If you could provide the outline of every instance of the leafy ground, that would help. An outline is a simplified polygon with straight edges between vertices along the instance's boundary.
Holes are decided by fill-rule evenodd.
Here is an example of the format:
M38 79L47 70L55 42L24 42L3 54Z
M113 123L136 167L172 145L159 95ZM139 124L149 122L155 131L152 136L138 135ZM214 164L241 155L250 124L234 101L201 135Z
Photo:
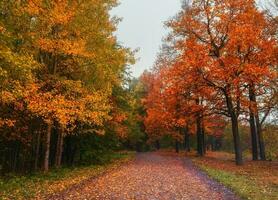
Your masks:
M216 152L209 152L205 158L192 157L193 162L208 174L209 176L222 183L233 190L233 191L243 199L262 200L274 200L278 199L278 161L246 161L243 166L236 166L233 160L233 155L228 153Z
M42 199L46 198L51 195L62 191L74 185L79 184L85 180L94 177L98 176L104 173L114 169L125 163L129 162L134 156L134 152L123 152L119 153L111 154L106 164L100 165L93 165L86 167L69 168L65 168L54 170L46 174L37 174L29 176L15 176L11 178L7 179L0 179L0 200L15 199L19 200L24 199Z
M222 200L239 200L230 190L211 179L193 165L190 159L184 157L170 156L166 156L159 153L141 153L136 155L136 159L128 164L94 179L91 179L62 192L50 198L50 200L83 200L87 199L110 200L128 200L132 199L143 200L150 200L154 199L165 200L183 200L181 199L190 200L205 200L209 199Z
M71 169L67 168L52 171L44 175L41 174L30 176L15 177L8 180L0 179L0 199L49 199L47 200L64 199L119 199L123 200L128 199L201 199L236 200L241 199L264 200L276 200L278 196L278 162L246 161L244 165L239 167L235 165L232 154L215 152L209 152L205 158L195 157L195 153L188 154L182 153L178 154L166 151L168 152L147 153L137 154L135 159L131 161L135 153L124 152L115 154L111 157L113 161L109 164ZM209 178L206 173L211 177Z

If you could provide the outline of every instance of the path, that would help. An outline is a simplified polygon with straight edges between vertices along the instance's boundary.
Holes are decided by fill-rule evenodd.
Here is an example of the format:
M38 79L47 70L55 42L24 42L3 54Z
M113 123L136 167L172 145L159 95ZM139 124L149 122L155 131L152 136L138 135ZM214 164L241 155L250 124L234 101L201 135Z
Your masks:
M140 200L223 200L238 200L233 193L221 185L210 179L203 173L198 170L192 165L191 161L184 158L180 158L167 156L163 156L153 153L145 153L143 154L138 154L134 162L118 169L107 173L95 179L90 180L61 193L50 199L69 200L129 200L133 199Z

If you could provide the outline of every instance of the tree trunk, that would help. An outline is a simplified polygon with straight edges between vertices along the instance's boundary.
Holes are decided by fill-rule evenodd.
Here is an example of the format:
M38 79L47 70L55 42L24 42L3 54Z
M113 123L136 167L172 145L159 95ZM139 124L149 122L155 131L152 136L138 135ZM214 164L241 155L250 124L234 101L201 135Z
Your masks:
M184 140L185 150L188 152L190 152L190 137L188 131L188 127L186 127L184 131Z
M204 152L203 148L204 146L203 142L202 127L202 118L200 110L198 113L197 111L196 118L196 124L197 130L196 134L197 138L197 151L199 156L204 156ZM200 105L200 101L198 97L196 100L196 105Z
M264 139L262 134L262 130L260 121L257 111L255 116L257 129L258 139L260 150L260 156L261 160L266 160L265 149Z
M258 160L258 140L256 127L254 114L250 112L250 116L249 120L250 128L251 137L252 147L252 159L254 160Z
M229 92L226 92L225 94L228 111L229 112L232 123L232 130L234 145L235 155L236 163L237 165L241 165L243 164L242 153L241 145L240 140L238 125L238 116L236 113L235 109L234 109L232 100L230 96L229 97Z
M55 154L55 167L59 167L57 166L58 164L58 160L60 147L60 143L61 137L59 132L58 130L57 137L56 151Z
M204 155L203 152L204 152L203 149L203 143L202 128L201 119L200 114L197 114L196 124L197 126L197 134L196 132L197 138L197 151L199 156L203 156Z
M177 139L175 142L175 147L176 153L179 153L179 143Z
M39 130L37 134L36 148L35 153L35 159L34 166L34 170L37 171L38 167L39 156L40 150L40 145L41 135L41 131Z
M253 160L258 160L258 140L257 129L255 121L254 108L255 103L256 105L255 98L254 87L253 85L249 85L249 97L250 103L249 108L249 112L250 118L249 116L250 131L251 135L252 149L252 156Z
M48 124L47 127L46 137L45 146L44 164L44 168L43 166L44 172L48 172L49 170L49 162L50 146L51 133L52 129L52 124Z
M13 171L14 171L16 172L18 168L18 164L17 164L19 160L19 159L20 143L16 141L12 144L14 145L13 150L13 159L12 157L13 162L11 163L13 163L12 167Z
M157 150L160 150L160 144L159 140L156 140L156 146Z
M63 151L64 140L64 136L62 133L61 138L60 145L60 149L59 153L60 151L58 162L59 168L61 166Z
M257 101L255 92L255 88L254 84L251 84L250 86L250 90L248 91L251 91L253 104L254 108L253 109L253 114L255 118L254 120L256 123L256 127L255 127L257 131L257 145L259 142L259 147L261 160L266 160L265 151L264 139L263 137L261 124L259 114Z
M240 141L240 139L238 127L238 120L235 114L232 114L231 118L232 122L232 129L234 142L234 146L236 159L236 164L238 165L242 165L243 163L242 155L242 151Z
M206 149L205 134L205 129L204 120L202 120L202 132L201 130L202 136L202 154L205 155L206 153Z
M61 164L63 149L63 129L62 127L59 133L58 131L58 136L56 149L55 162L55 167L59 168L60 166L61 168Z

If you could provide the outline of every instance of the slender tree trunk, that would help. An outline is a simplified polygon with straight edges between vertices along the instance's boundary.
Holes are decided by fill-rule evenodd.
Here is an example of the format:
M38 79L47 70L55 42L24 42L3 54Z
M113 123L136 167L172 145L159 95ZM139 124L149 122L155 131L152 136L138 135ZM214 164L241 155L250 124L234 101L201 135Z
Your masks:
M58 131L58 137L56 149L55 163L55 167L59 168L60 166L61 168L61 164L63 149L63 138L64 140L63 136L64 132L63 134L63 129L62 127L59 133Z
M197 130L196 128L197 133L196 131L197 141L197 151L199 156L204 156L204 152L203 148L204 146L203 142L202 129L202 117L200 112L201 111L197 112L196 117L196 124ZM198 99L196 99L196 105L200 105L200 100Z
M48 124L47 127L46 137L45 144L45 150L44 161L44 165L43 170L44 168L44 172L48 172L49 170L49 162L50 146L51 133L52 129L52 124Z
M202 119L202 132L201 130L202 134L202 154L205 155L206 153L206 149L205 134L205 129L204 122Z
M17 171L18 167L17 169L17 165L19 158L20 143L16 141L12 144L14 144L13 151L13 159L12 157L13 163L13 168L12 166L13 171Z
M59 165L59 162L60 148L61 135L58 130L58 132L57 136L58 134L56 147L55 162L55 167L57 167L58 169Z
M240 139L238 127L238 120L235 114L232 114L231 121L232 119L232 129L233 133L234 145L236 160L236 164L238 165L242 165L243 163L242 155L242 151L240 141Z
M157 150L160 150L160 144L159 140L156 140L156 146Z
M252 110L252 118L255 118L252 120L254 123L254 125L252 125L256 131L256 140L257 150L258 148L258 143L260 152L259 150L261 160L266 160L265 151L264 139L263 138L261 125L259 116L258 112L258 108L256 98L255 88L254 84L250 84L249 87L249 95L252 107L251 111L250 109L250 114ZM258 160L258 156L257 154L257 158ZM250 126L251 128L251 123ZM257 153L258 155L258 150Z
M254 108L256 107L254 107L256 103L255 100L255 96L254 87L251 83L249 86L249 98L250 102L249 111L250 118L249 116L250 131L251 135L252 149L252 156L253 160L258 160L258 140L257 129L255 121Z
M179 143L177 139L175 142L175 147L176 153L179 153Z
M37 171L38 167L39 156L40 150L41 131L39 130L37 134L36 148L35 153L35 159L34 166L34 170Z
M215 151L216 149L216 138L214 136L210 136L211 146L211 151Z
M204 155L203 152L204 152L203 149L203 142L202 131L202 127L200 114L196 114L198 115L196 121L197 131L196 136L197 134L197 151L199 156L203 156Z
M252 159L254 160L258 160L258 140L256 127L254 114L250 112L250 116L249 120L250 128L251 137L252 147Z
M61 165L63 152L64 140L64 136L62 133L60 144L60 153L58 163L60 167Z
M186 127L184 131L184 138L185 150L188 152L190 152L190 137L188 131L188 127Z
M240 140L238 125L238 116L235 111L234 109L232 100L230 96L229 97L229 92L226 92L225 94L227 106L230 116L232 123L232 130L234 145L235 155L236 163L237 165L241 165L243 164L242 153L241 145Z
M256 122L258 136L258 140L260 149L260 156L261 160L266 160L265 149L264 139L262 134L262 130L260 120L258 114L257 112L255 116Z

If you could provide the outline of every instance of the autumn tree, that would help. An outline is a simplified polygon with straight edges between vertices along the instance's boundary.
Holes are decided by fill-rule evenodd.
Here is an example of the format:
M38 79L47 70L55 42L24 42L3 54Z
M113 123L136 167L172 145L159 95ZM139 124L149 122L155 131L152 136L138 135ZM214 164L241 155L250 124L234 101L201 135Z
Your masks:
M117 5L117 1L79 1L57 0L51 2L42 0L15 1L3 1L0 4L1 11L0 16L1 58L0 62L1 70L1 92L6 98L1 103L1 127L11 127L6 130L5 139L17 141L20 136L25 143L24 150L30 150L34 169L38 168L40 155L44 157L43 165L44 171L48 171L50 165L61 166L64 148L74 144L78 141L64 143L64 139L71 138L71 134L81 136L90 133L103 136L105 128L111 119L121 119L113 129L120 129L114 134L122 135L124 130L120 128L125 121L120 111L114 116L113 111L119 110L118 105L113 102L115 87L122 88L126 77L127 64L133 62L133 56L129 49L124 48L119 45L113 33L118 22L118 18L112 18L109 14L110 9ZM6 135L11 135L8 139ZM54 154L55 158L50 157ZM50 152L55 149L54 153Z
M187 62L188 67L194 67L199 74L198 75L206 85L210 87L219 95L218 99L224 101L226 106L222 108L222 113L230 117L232 123L232 127L235 147L236 161L238 165L242 164L242 155L238 130L238 118L242 110L242 103L246 89L245 85L252 83L258 83L271 74L270 66L274 61L273 52L276 44L268 29L270 25L263 13L258 10L254 1L250 0L244 2L235 0L229 1L220 1L200 0L191 2L193 3L181 12L176 19L170 22L169 26L173 28L173 33L177 38L181 38L177 45L177 49L182 52L181 60L188 57Z

